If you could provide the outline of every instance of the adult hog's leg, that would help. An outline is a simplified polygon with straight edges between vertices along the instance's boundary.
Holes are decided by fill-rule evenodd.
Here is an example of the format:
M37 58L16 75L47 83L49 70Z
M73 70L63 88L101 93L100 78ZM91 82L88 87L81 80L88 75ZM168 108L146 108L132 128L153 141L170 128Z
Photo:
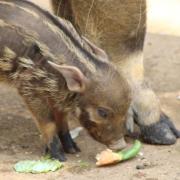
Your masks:
M136 91L136 95L133 102L132 107L133 109L135 122L139 125L141 131L141 135L144 141L148 143L155 144L173 144L176 142L176 138L180 138L180 131L177 130L169 118L162 112L161 112L158 98L156 96L152 90L148 88L144 88L139 91Z
M155 144L166 144L168 145L173 144L176 142L176 138L179 138L179 132L174 126L170 119L165 115L161 112L160 103L158 98L155 94L152 89L147 86L144 81L144 76L143 57L143 53L144 52L140 51L137 53L132 54L126 59L125 63L121 64L120 66L121 70L127 79L132 88L132 103L130 108L134 117L135 122L137 123L141 131L141 136L144 141L148 143ZM132 119L130 116L130 122L128 119L127 123L131 122L129 123L127 127L132 127Z
M21 88L19 91L20 94L23 98L29 108L34 116L35 116L35 122L38 128L42 134L43 138L44 141L47 147L46 148L46 152L50 153L50 154L52 157L61 161L65 161L66 159L64 155L64 154L61 143L58 136L56 126L53 115L50 109L49 110L48 102L47 104L45 99L45 101L43 101L34 94L31 94L33 93L26 90L28 89L24 88Z
M55 118L57 129L58 135L61 141L63 148L65 152L70 153L72 154L80 151L80 150L76 144L73 140L70 134L68 124L68 120L67 122L68 115L63 114L55 108L53 108L53 113Z
M159 144L171 144L175 143L177 137L179 137L179 133L172 124L168 117L163 114L160 109L159 100L151 89L144 86L143 49L146 25L146 0L128 0L120 2L116 0L105 1L99 0L75 0L77 1L69 0L63 1L57 0L53 0L57 2L54 6L55 13L65 17L73 23L81 33L97 45L106 51L114 63L124 75L132 88L133 93L132 110L135 115L136 122L140 127L143 139L148 143Z
M167 115L160 111L159 102L157 98L153 92L149 89L143 89L143 91L139 91L139 95L137 95L134 101L133 108L136 123L138 124L141 130L142 137L146 142L156 144L172 144L176 142L176 138L180 138L180 131L176 129L176 128L172 122ZM159 120L155 124L154 119L158 119ZM142 104L141 99L143 99L143 103ZM150 104L152 105L150 107L149 103ZM146 121L143 120L145 119Z

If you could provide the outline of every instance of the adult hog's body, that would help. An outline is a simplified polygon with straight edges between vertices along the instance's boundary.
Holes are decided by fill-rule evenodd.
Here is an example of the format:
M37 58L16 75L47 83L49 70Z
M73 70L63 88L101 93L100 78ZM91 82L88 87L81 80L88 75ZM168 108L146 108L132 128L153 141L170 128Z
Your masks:
M108 0L104 1L100 0L51 0L55 14L64 17L72 22L79 32L104 49L110 57L110 60L115 64L117 68L124 76L129 83L133 95L130 109L129 110L129 117L127 123L128 129L133 130L133 123L134 121L139 125L143 139L148 143L161 144L172 144L176 142L176 138L180 137L180 133L174 126L167 116L161 113L159 101L154 93L144 82L143 52L144 39L146 30L146 0Z
M31 3L21 0L0 0L0 70L1 80L6 82L16 87L20 95L21 95L36 118L36 123L43 135L46 144L52 156L60 160L65 160L62 149L61 142L65 151L72 153L79 150L71 138L68 130L67 119L68 115L76 111L78 111L80 121L82 124L95 139L111 147L118 148L119 142L123 142L123 135L119 132L123 132L125 122L130 100L130 93L127 83L114 67L109 62L104 52L86 40L82 39L69 22L57 18Z

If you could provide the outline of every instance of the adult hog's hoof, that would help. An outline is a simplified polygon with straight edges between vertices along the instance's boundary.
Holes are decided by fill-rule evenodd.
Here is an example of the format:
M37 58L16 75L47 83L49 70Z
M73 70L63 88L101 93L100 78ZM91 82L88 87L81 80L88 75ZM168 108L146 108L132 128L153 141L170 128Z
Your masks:
M167 124L170 128L172 132L173 132L176 137L176 138L180 138L180 132L175 126L168 116L163 113L161 116L161 122L163 122Z
M142 139L146 142L152 144L170 145L175 143L176 142L176 138L179 138L180 136L180 131L177 130L174 125L170 120L165 114L162 114L160 118L160 121L154 124L147 126L140 126L141 134Z
M66 133L61 133L60 131L59 136L59 137L61 141L63 148L66 153L74 154L75 153L80 152L80 149L79 148L73 140L69 132L69 131Z
M176 138L174 134L172 132L167 124L162 123L158 122L158 123L148 126L144 126L140 127L141 131L141 136L144 141L151 144L162 144L167 145L174 144L176 142Z

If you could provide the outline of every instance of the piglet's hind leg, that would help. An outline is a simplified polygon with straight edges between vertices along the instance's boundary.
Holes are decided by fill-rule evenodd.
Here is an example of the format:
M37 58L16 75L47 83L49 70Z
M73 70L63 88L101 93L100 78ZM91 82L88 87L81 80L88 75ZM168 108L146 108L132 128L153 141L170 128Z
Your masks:
M28 106L32 113L35 117L35 122L38 128L42 134L44 142L46 145L46 152L50 153L51 157L57 159L61 161L65 161L66 159L64 155L64 153L61 142L60 141L57 132L56 124L52 113L48 103L46 103L46 101L39 98L33 94L32 95L33 92L31 91L27 93L27 88L25 94L22 88L21 90L19 90L20 95L24 98L24 100Z

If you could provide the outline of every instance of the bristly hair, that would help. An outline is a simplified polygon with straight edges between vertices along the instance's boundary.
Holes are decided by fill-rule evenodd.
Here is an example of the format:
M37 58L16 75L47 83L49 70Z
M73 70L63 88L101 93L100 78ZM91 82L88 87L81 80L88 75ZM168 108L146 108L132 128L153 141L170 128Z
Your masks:
M96 57L91 54L88 50L84 48L80 42L73 36L69 29L64 26L58 17L54 16L54 15L38 6L31 2L24 0L14 0L19 2L23 2L27 4L28 4L39 11L50 19L54 24L56 26L62 30L68 37L74 45L75 46L79 49L80 49L80 51L84 53L84 55L88 57L88 60L94 64L98 67L99 66L101 66L101 68L107 68L107 63L103 61L102 61ZM80 38L80 34L76 31L76 35L77 33Z

